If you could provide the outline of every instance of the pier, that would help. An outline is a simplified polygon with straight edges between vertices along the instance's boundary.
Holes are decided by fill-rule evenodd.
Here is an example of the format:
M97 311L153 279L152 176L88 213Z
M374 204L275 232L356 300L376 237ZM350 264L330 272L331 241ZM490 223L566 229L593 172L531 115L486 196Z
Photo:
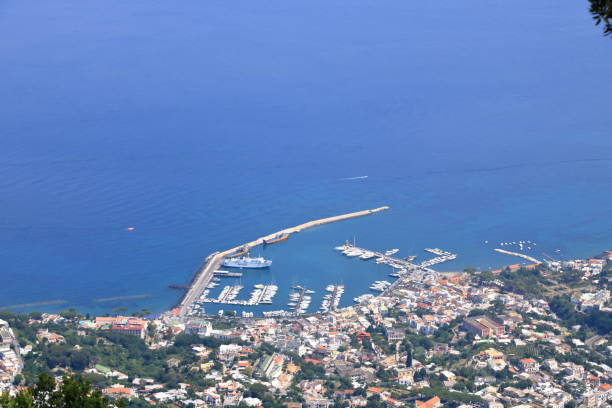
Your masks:
M315 292L307 289L307 288L298 285L291 288L294 290L289 297L290 301L288 305L290 310L292 310L296 315L305 313L309 307L311 302L311 297L307 295Z
M381 252L369 250L355 246L347 242L342 246L336 248L337 250L341 250L345 255L359 257L364 260L375 258L377 264L383 263L397 269L414 269L420 267L414 264L410 261L385 254ZM354 250L355 256L349 253Z
M241 277L244 275L240 272L233 272L222 270L218 270L214 272L214 275L220 277Z
M495 248L494 251L504 254L516 256L527 260L534 263L539 264L542 262L538 260L525 254L509 251L501 249Z
M222 252L216 252L208 256L204 261L195 274L189 288L177 306L177 314L182 317L188 315L194 304L200 295L210 282L214 274L222 266L225 256L234 252L243 247L250 249L256 246L264 244L264 241L271 240L281 234L292 234L307 229L327 224L374 214L387 210L391 207L386 206L366 210L324 218L304 223L294 227L288 228L275 232L242 245L227 250Z

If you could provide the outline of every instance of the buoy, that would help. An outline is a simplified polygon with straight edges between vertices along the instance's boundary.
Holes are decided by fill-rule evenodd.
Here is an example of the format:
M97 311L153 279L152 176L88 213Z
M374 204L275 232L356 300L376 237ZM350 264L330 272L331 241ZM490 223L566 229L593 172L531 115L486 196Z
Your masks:
M135 227L129 227L125 230L130 231L134 231L135 229Z

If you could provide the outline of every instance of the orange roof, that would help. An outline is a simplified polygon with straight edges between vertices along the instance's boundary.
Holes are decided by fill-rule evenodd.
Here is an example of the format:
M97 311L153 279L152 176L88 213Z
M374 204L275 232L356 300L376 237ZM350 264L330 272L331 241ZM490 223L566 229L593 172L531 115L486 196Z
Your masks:
M291 373L295 373L300 370L300 367L297 365L290 363L289 362L286 368L287 372Z
M394 399L390 397L386 399L386 402L395 403L399 401L395 399Z
M535 363L535 360L531 358L523 358L525 359L521 359L520 361L525 364L531 364Z
M416 407L419 408L432 408L438 406L441 402L440 398L436 396L426 401L416 401Z
M512 264L514 265L510 265L506 268L511 269L519 269L521 267L520 264Z
M612 385L608 384L603 384L599 386L599 389L603 391L607 391L611 389L612 389Z
M369 387L368 386L367 391L375 393L379 393L382 392L382 388L374 387Z
M123 387L111 387L104 389L104 393L111 394L132 394L133 391L129 388Z

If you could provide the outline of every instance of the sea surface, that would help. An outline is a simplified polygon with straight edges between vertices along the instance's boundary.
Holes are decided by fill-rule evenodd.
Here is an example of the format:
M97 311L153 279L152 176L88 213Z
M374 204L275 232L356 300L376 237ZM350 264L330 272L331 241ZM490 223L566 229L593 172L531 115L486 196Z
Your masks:
M179 1L59 0L55 1L7 0L0 2L0 309L56 311L73 307L90 313L106 313L120 307L159 313L173 306L181 295L167 285L188 283L204 256L312 219L387 205L391 211L303 231L283 243L253 251L273 260L271 270L244 272L242 299L255 283L276 283L281 288L271 309L285 308L290 285L301 284L316 291L311 310L316 309L327 284L342 282L347 288L342 304L349 304L375 280L388 279L389 268L338 254L332 248L348 239L370 249L400 248L400 255L428 259L425 247L439 247L459 254L457 260L439 265L441 271L496 268L523 260L492 251L502 242L529 240L537 244L525 252L537 258L589 257L612 247L612 39L603 37L590 18L587 1L529 0L496 3L489 0L450 1L192 0Z

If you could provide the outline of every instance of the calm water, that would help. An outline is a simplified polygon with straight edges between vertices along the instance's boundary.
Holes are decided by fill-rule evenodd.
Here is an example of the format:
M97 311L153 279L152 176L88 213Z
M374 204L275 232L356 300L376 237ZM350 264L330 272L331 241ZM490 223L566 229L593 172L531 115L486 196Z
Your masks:
M425 259L424 247L436 246L459 253L459 258L439 269L494 268L516 260L491 251L501 241L531 240L538 243L531 255L590 256L612 246L612 113L611 91L612 43L592 24L585 1L514 1L508 4L485 1L251 1L53 1L4 0L0 10L0 307L58 300L60 304L15 309L58 310L70 307L101 313L121 306L158 312L172 306L179 296L167 284L187 282L205 255L310 219L385 205L393 207L390 212L306 231L260 253L275 261L271 270L247 273L242 284L276 282L281 288L274 308L285 307L289 285L299 282L317 291L314 306L328 283L345 282L344 304L367 289L371 281L386 278L387 268L337 255L331 248L348 238L373 249L397 248ZM146 296L125 301L94 301L109 297ZM340 179L366 175L367 179L349 181Z

